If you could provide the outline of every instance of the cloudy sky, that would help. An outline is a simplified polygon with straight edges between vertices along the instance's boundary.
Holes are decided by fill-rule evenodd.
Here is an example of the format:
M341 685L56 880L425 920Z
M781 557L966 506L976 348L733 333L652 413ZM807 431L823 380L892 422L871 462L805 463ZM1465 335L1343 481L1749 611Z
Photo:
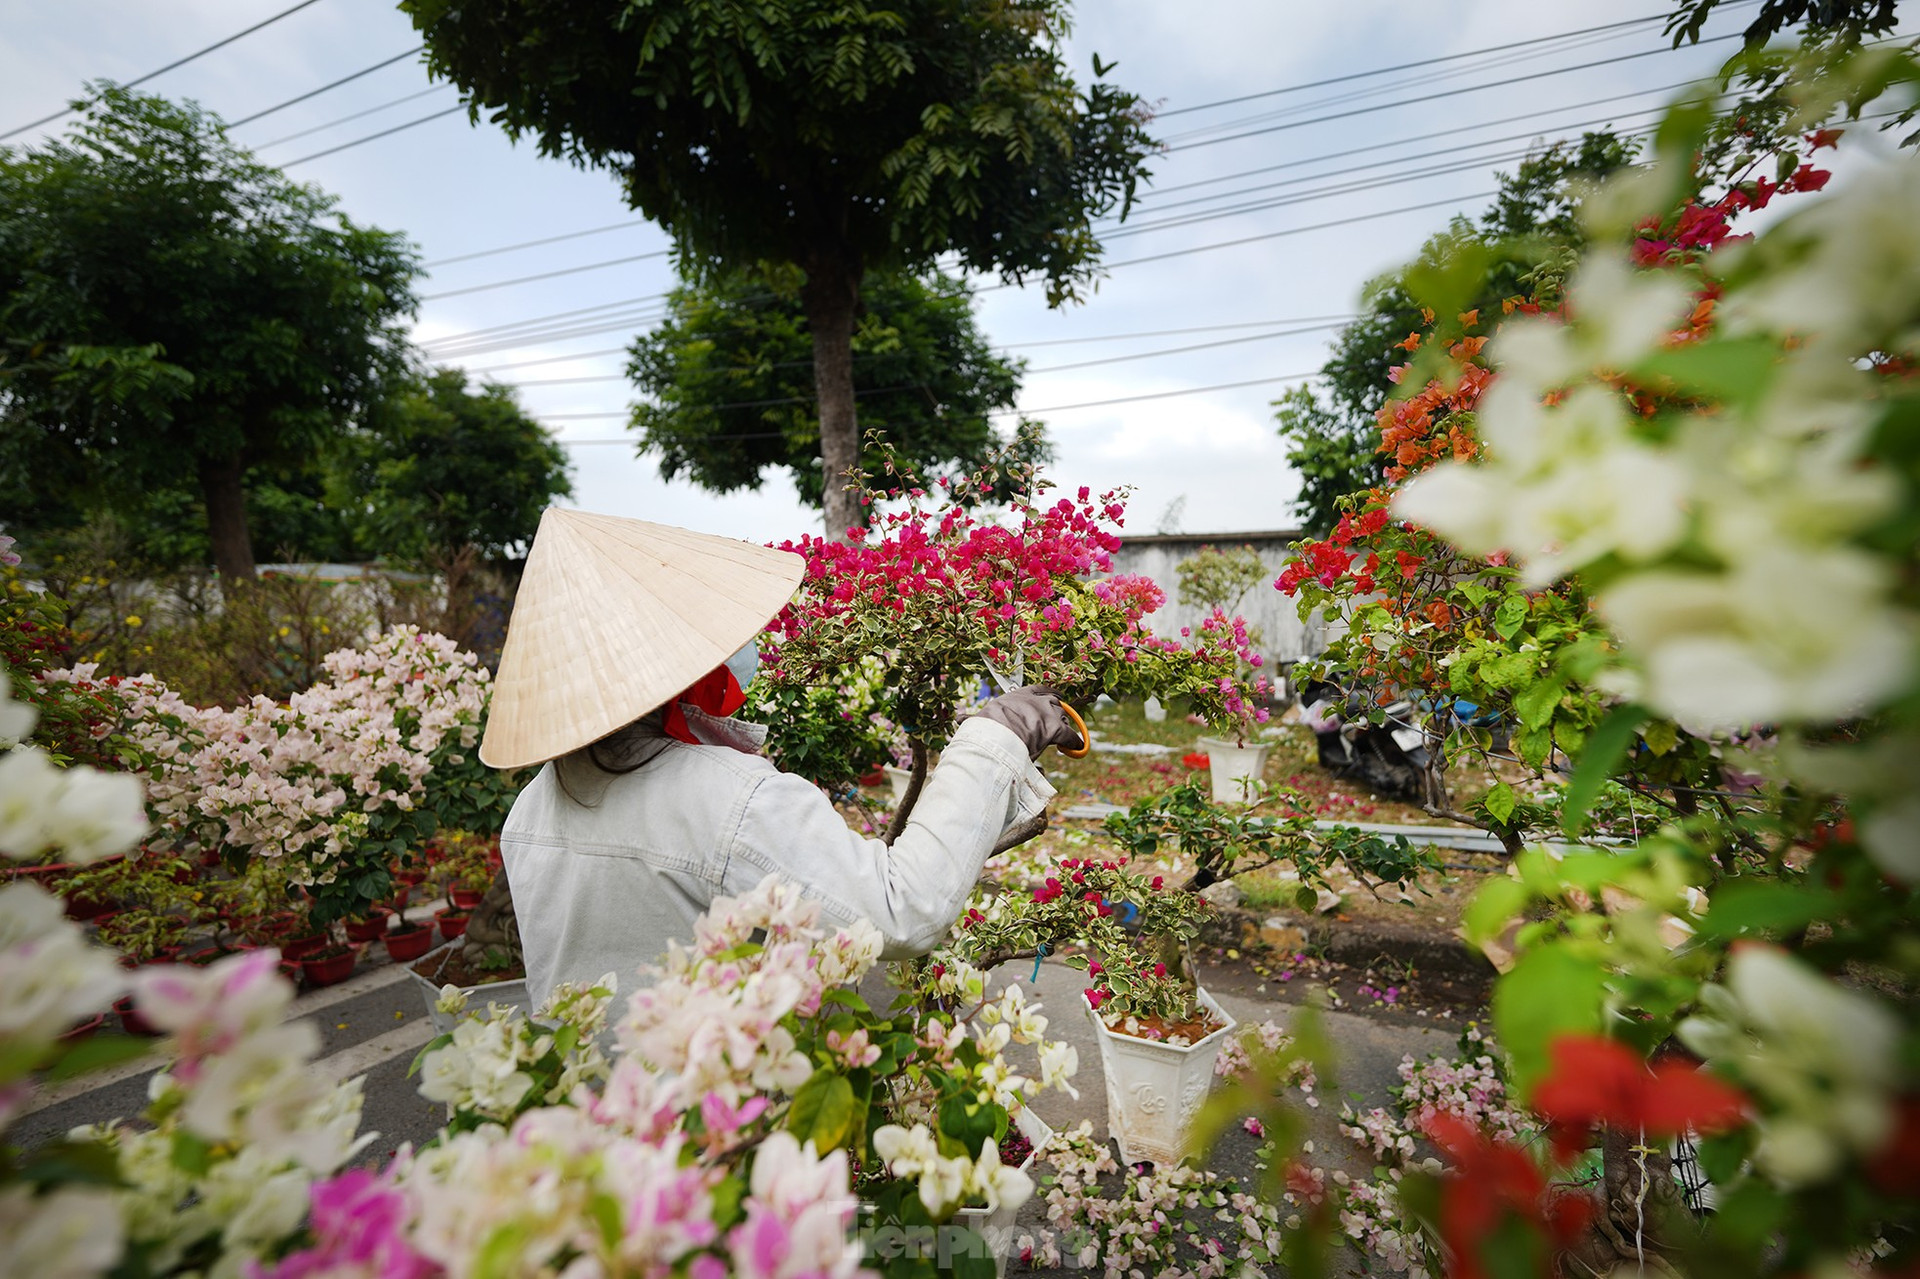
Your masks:
M1608 123L1627 131L1646 125L1677 86L1716 67L1730 43L1667 51L1655 19L1666 7L1639 0L1620 6L1487 0L1441 4L1351 0L1332 6L1257 0L1103 0L1079 6L1069 63L1084 78L1093 54L1119 65L1112 78L1157 104L1163 153L1133 217L1106 238L1109 274L1086 304L1050 311L1039 288L986 290L977 303L985 333L1030 364L1020 406L1048 423L1063 485L1134 486L1131 529L1230 532L1289 527L1294 481L1273 428L1270 400L1321 364L1333 323L1353 310L1365 281L1406 258L1455 211L1479 212L1499 171L1527 147ZM387 0L314 0L291 14L141 86L217 110L261 157L337 195L355 219L409 234L429 264L415 337L432 355L519 385L522 403L570 444L579 506L760 540L811 532L816 522L777 475L759 492L720 497L664 480L625 438L621 346L648 326L672 277L660 229L634 220L608 176L540 158L490 126L469 126L454 89L425 76L409 21ZM137 78L289 8L296 0L0 0L0 134L59 110L91 78ZM1709 38L1737 30L1751 4L1717 15ZM63 126L61 121L16 132L4 145L28 145ZM386 65L289 106L287 101L384 61Z

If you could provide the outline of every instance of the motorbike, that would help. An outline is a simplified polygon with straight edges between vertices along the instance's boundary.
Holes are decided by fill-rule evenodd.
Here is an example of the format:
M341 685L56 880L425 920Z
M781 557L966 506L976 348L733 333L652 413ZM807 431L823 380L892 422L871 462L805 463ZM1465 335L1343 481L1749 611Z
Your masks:
M1368 716L1368 706L1357 693L1347 693L1330 683L1316 682L1303 686L1299 693L1304 723L1315 733L1319 765L1335 775L1351 779L1386 797L1421 802L1425 795L1424 778L1432 759L1423 730L1417 725L1421 709L1412 699L1401 699L1384 706L1386 721L1376 726Z

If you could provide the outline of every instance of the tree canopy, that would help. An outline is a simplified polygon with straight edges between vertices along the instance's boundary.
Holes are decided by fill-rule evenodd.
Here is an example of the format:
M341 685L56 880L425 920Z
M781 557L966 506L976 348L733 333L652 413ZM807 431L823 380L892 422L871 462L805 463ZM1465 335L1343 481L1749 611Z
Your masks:
M501 560L530 544L544 509L555 499L571 495L568 458L547 429L520 409L510 389L493 383L470 388L465 371L442 367L406 383L374 408L368 428L347 439L331 471L332 499L350 527L355 545L383 557L424 562L470 547L484 558Z
M788 268L769 271L733 270L682 283L670 296L668 320L633 343L630 372L647 401L634 406L632 425L668 480L680 476L717 493L759 488L768 468L787 468L804 500L819 507L824 497L810 336L800 300L798 272ZM851 343L853 379L864 432L881 432L897 454L924 472L980 468L1005 444L990 415L1014 406L1022 365L996 354L976 327L971 299L960 282L936 273L880 271L868 275ZM1044 450L1025 461L1045 461Z
M1324 533L1338 521L1337 499L1381 483L1386 459L1377 455L1377 415L1392 387L1388 370L1407 359L1399 344L1426 324L1409 282L1472 249L1486 270L1471 302L1487 317L1498 317L1503 300L1524 291L1530 275L1544 260L1576 250L1584 240L1574 213L1581 181L1602 177L1631 162L1634 145L1607 132L1591 132L1576 144L1558 143L1523 161L1512 174L1502 174L1493 204L1477 223L1462 217L1428 242L1413 264L1373 280L1362 294L1362 315L1341 330L1321 371L1320 385L1295 387L1275 402L1279 433L1289 442L1288 460L1302 481L1294 511L1308 532Z
M631 205L664 225L695 268L738 268L762 262L798 267L813 353L824 475L845 475L860 457L851 346L863 279L870 268L919 268L948 252L967 270L1044 279L1055 303L1074 297L1092 279L1100 247L1092 222L1130 199L1151 145L1140 100L1099 78L1082 94L1059 54L1067 24L1065 0L900 0L884 6L868 0L401 0L427 44L430 69L461 85L473 114L535 139L542 152L605 168L621 180ZM824 492L828 529L836 535L862 520L852 495L831 481Z
M166 488L196 487L204 506L214 563L229 580L255 573L244 480L251 468L297 467L360 416L399 366L405 339L398 322L413 309L414 250L400 235L358 226L318 189L292 182L228 140L221 121L200 109L108 85L100 88L66 137L29 150L0 149L0 468L10 511L45 515L53 503L96 506Z

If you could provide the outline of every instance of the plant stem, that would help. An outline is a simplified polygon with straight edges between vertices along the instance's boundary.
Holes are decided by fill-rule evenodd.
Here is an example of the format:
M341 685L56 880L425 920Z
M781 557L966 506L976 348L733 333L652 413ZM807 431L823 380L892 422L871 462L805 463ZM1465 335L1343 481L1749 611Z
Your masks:
M905 793L897 806L883 838L885 843L890 846L904 829L920 794L928 771L928 752L923 740L909 736L909 743L912 754L912 766L910 779Z

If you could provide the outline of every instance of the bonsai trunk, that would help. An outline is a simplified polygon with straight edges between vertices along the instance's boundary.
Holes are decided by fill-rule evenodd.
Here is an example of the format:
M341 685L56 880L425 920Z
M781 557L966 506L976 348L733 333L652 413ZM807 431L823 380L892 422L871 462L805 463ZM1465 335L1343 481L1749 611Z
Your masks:
M210 546L215 565L223 581L251 580L256 577L256 565L247 524L242 462L237 454L230 457L200 460L198 469L203 499L207 512Z
M885 843L890 846L903 831L922 790L928 769L928 756L925 744L917 738L909 738L912 760L911 774L906 790L898 804L883 837Z
M498 872L471 916L465 934L468 947L484 951L495 947L507 949L517 962L524 962L507 873L503 869Z
M855 494L847 490L848 474L859 465L860 445L852 371L851 339L859 296L861 271L857 262L839 254L823 253L807 263L802 299L813 341L814 374L823 468L823 503L826 536L833 541L845 540L848 529L868 523Z

